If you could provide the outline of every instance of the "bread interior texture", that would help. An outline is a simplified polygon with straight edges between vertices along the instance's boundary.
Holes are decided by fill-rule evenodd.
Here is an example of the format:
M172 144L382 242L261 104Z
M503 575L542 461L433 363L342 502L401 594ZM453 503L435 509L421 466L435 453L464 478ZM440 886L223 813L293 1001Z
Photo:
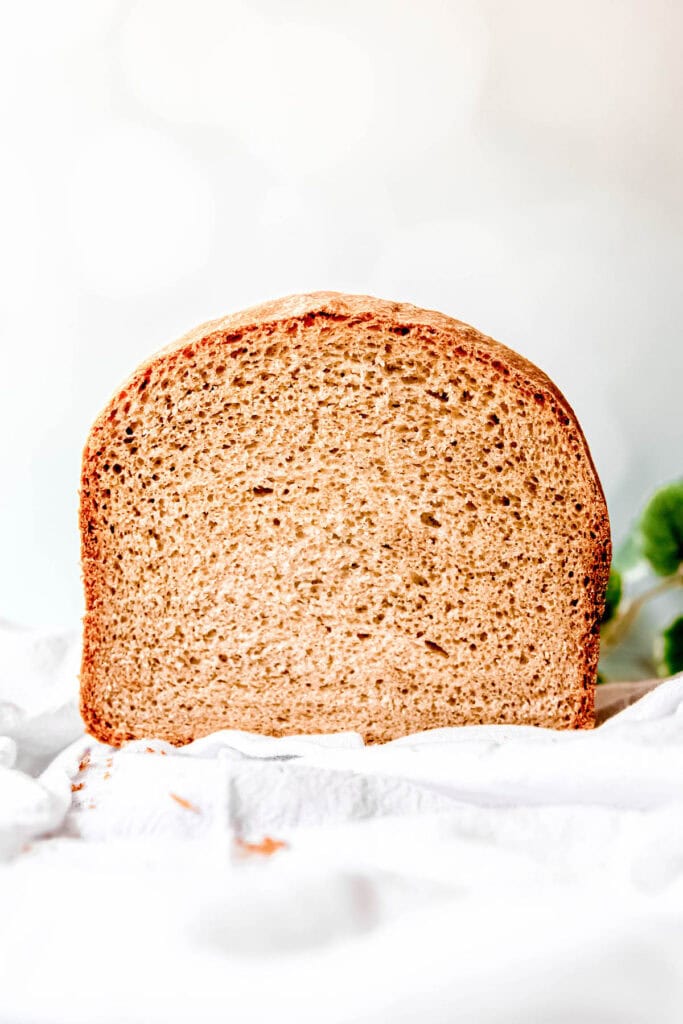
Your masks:
M581 433L562 397L472 342L383 318L319 315L262 324L231 334L221 330L151 361L103 415L85 453L82 517L87 609L82 709L91 731L112 743L155 734L181 744L222 727L278 734L356 730L372 743L430 728L475 723L528 723L563 728L590 725L597 656L597 634L610 551L604 501Z

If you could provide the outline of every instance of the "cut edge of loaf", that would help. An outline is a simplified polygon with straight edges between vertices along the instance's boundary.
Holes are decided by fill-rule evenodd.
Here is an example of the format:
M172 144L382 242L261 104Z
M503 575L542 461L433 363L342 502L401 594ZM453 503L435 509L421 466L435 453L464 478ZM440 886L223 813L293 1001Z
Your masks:
M116 416L117 409L126 398L145 387L148 375L159 363L190 355L204 344L217 339L226 344L244 340L252 332L294 321L311 324L318 318L358 325L375 320L384 321L398 334L412 327L425 329L437 335L447 336L458 354L492 366L505 376L515 379L518 387L538 403L547 403L563 427L574 432L595 481L597 502L601 503L599 520L600 526L593 543L594 561L595 627L584 649L584 690L581 705L570 727L585 728L593 726L595 681L599 651L599 627L611 553L609 522L604 496L588 445L573 410L561 392L541 370L520 355L469 326L440 313L423 310L407 304L389 302L365 296L348 296L331 292L319 292L306 295L292 296L257 306L236 314L202 324L142 363L115 394L93 425L83 454L81 524L83 568L87 610L91 610L94 574L97 570L93 541L89 532L93 517L86 494L98 438ZM98 625L91 616L87 622L84 636L81 711L89 732L104 742L118 744L132 737L106 727L99 713L95 682L97 673L92 671L99 647ZM171 742L188 743L188 738L170 729Z

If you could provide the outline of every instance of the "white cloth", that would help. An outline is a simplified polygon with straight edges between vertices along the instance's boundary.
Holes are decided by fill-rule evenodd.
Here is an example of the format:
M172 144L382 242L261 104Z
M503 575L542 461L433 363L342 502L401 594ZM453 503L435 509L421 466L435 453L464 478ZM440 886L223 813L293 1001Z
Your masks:
M522 727L477 727L437 730L368 749L356 734L275 739L224 730L179 750L152 738L115 751L83 736L74 701L78 638L40 635L2 627L0 639L0 1024L144 1024L179 1022L451 1022L572 1024L604 1021L678 1023L683 1019L683 677L665 684L592 733L561 733Z

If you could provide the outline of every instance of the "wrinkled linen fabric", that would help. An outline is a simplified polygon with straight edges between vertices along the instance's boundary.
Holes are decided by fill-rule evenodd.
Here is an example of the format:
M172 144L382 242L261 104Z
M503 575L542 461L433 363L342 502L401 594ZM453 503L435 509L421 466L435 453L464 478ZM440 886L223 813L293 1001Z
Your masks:
M664 684L592 732L562 733L524 727L472 727L436 730L367 749L358 734L274 739L226 729L178 750L154 737L115 750L83 735L75 698L79 635L44 634L2 626L0 630L0 1024L131 1024L174 1021L429 1022L676 1022L683 1020L683 677Z

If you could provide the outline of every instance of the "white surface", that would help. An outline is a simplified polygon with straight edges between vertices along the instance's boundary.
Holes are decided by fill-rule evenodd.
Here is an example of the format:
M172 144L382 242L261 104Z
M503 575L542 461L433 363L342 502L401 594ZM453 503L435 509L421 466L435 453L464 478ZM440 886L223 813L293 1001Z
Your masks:
M117 752L79 735L68 668L79 641L4 629L0 635L0 837L0 1024L203 1022L444 1022L577 1024L608 1021L677 1024L683 1015L683 677L670 681L593 733L561 733L514 727L444 729L367 749L355 734L275 740L226 730L177 751L161 741L136 742ZM258 843L268 836L287 844L269 857L245 851L239 840ZM46 752L56 756L40 776Z
M529 356L554 377L575 407L592 445L619 537L651 487L680 473L683 291L680 287L683 219L680 46L683 6L664 0L579 0L572 2L473 0L349 0L343 3L217 0L30 0L7 6L0 35L0 105L4 154L0 164L0 567L0 614L28 624L73 624L81 611L76 512L80 452L90 424L115 387L143 358L203 320L288 292L327 288L374 293L441 309L476 325Z

